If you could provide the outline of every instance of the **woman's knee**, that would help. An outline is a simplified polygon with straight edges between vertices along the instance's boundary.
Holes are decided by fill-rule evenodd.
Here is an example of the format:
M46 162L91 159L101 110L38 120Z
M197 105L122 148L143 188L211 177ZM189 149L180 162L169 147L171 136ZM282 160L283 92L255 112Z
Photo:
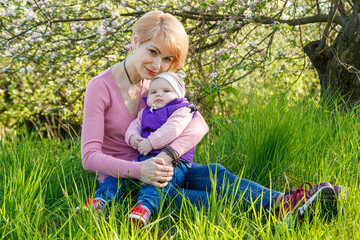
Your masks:
M214 177L215 175L217 178L222 177L226 174L227 170L225 167L220 164L216 163L212 163L214 164L209 164L209 167Z

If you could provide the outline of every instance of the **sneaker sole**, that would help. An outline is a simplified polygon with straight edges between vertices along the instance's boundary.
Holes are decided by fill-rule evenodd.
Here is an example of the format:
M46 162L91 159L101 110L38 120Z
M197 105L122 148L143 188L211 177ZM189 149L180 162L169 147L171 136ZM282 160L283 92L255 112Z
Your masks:
M310 214L309 218L311 222L314 212L315 214L315 203L317 198L320 197L321 211L320 216L329 219L337 215L337 196L335 190L331 187L329 185L318 190L311 198L307 200L307 202L298 209L298 214L301 220L304 216L307 209Z
M321 195L321 199L320 197L321 202L321 206L323 210L322 213L322 217L324 217L328 220L329 220L334 217L338 214L338 210L337 205L338 201L338 197L334 189L332 188L326 188L320 193Z
M139 226L141 228L145 227L146 225L142 219L142 217L138 215L133 214L129 214L128 217L130 221L134 223L136 222ZM141 225L139 224L140 222L141 224Z
M319 190L299 208L293 211L289 211L284 218L284 223L286 220L287 227L290 227L291 219L292 221L291 214L292 216L296 210L297 216L293 218L292 224L296 227L297 220L303 220L306 211L310 209L309 213L309 217L310 221L311 221L315 212L315 204L317 197L320 197L321 210L321 216L323 216L327 219L331 219L332 217L337 215L337 196L335 190L329 186L325 186Z

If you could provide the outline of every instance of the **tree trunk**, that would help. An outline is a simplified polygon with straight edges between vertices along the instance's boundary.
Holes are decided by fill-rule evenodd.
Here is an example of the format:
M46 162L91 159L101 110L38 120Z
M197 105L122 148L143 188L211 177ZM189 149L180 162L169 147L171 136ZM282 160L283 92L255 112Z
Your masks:
M321 92L321 98L328 97L332 100L337 100L338 105L344 105L350 108L352 108L360 104L360 13L354 13L346 19L346 24L338 34L335 40L331 46L326 46L322 49L318 48L321 41L315 41L311 42L305 46L304 51L308 56L318 72L320 80Z

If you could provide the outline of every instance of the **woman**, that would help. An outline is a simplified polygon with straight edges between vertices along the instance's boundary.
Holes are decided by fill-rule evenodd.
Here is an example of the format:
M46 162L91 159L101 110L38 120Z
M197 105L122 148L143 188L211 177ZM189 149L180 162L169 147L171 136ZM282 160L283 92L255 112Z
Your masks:
M157 156L141 162L132 161L136 158L136 151L128 146L124 140L125 132L131 121L135 119L139 110L146 105L141 99L147 94L150 79L161 72L174 71L183 66L187 55L188 47L188 37L182 24L175 17L170 14L159 11L150 11L143 16L134 24L130 54L120 63L116 64L90 81L87 87L85 97L81 148L83 168L86 170L98 173L98 179L101 183L108 176L137 179L144 183L151 184L157 187L165 187L171 179L173 174L172 162L196 145L208 131L208 126L198 111L188 126L179 137L170 144L167 152L162 152ZM218 164L203 165L195 164L187 174L185 187L179 191L183 193L173 197L178 203L184 196L194 204L208 204L208 193L211 189L210 176L217 175L217 193L221 194L225 193L227 189L220 189L224 182L229 188L230 192L235 188L235 195L244 207L257 199L257 208L271 209L278 206L283 199L286 201L283 208L287 213L294 206L305 198L308 199L326 195L331 202L335 201L336 196L334 188L329 184L318 185L313 192L301 189L285 196L283 193L271 190L245 179L240 179ZM87 206L91 205L97 209L103 209L98 201L94 199L88 202Z

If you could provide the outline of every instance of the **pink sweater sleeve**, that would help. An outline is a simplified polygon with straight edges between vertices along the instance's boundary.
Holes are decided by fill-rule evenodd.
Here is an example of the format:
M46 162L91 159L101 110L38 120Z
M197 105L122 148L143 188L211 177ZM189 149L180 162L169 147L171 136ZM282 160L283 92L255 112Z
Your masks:
M106 176L112 176L116 178L127 178L127 177L139 179L141 162L131 162L130 160L136 156L136 152L125 144L123 135L128 125L133 119L124 114L124 110L121 107L121 103L116 96L115 87L106 85L108 83L99 79L93 79L88 84L85 95L83 121L81 139L81 151L83 168L89 171L96 172L100 175L98 179L101 183ZM122 121L119 121L119 114L123 114ZM111 124L110 120L115 122Z
M181 134L186 127L187 127L191 120L193 115L188 107L182 107L173 112L171 115L163 125L149 136L148 139L154 149L161 149L168 145Z
M189 124L185 129L170 145L173 149L177 151L180 157L181 156L197 145L203 137L209 130L208 126L205 121L201 114L197 111Z

